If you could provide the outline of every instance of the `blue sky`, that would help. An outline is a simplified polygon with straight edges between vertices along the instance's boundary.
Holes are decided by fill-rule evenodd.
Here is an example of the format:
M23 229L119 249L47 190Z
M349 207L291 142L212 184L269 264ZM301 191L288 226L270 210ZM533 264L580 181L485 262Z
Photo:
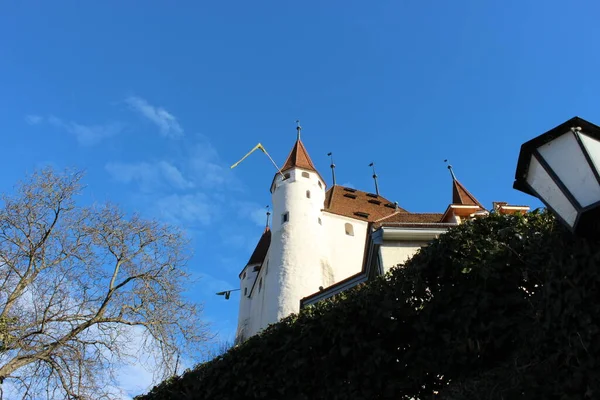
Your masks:
M237 286L237 278L262 230L265 206L270 202L269 187L274 171L266 157L256 154L231 172L228 167L260 141L281 164L295 140L295 119L302 120L304 143L323 176L329 177L327 152L334 151L339 183L348 183L359 189L373 190L369 162L376 161L382 195L413 212L442 212L451 199L451 179L442 160L449 158L460 181L486 206L497 200L539 206L536 200L511 189L520 144L576 115L600 124L600 82L599 23L600 4L593 1L524 0L435 2L388 0L372 2L331 0L295 2L281 1L82 2L78 1L4 2L0 7L0 124L4 154L0 190L6 192L27 173L45 165L86 169L85 201L114 201L127 210L179 225L189 232L195 254L189 266L201 279L188 296L205 305L205 314L223 340L232 340L236 324L238 295L227 302L213 292Z

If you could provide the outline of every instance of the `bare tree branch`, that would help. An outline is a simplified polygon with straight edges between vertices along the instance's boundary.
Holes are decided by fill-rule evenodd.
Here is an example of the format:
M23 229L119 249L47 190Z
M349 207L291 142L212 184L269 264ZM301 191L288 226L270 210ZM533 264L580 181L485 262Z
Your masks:
M128 217L114 205L77 207L74 200L81 190L81 173L57 174L51 170L43 170L36 173L18 187L15 196L3 196L0 208L0 400L2 395L2 383L8 380L19 389L24 400L40 397L79 399L110 399L114 394L107 388L114 379L115 369L123 362L134 359L141 353L151 354L159 361L157 378L162 379L174 373L180 357L193 353L208 336L206 327L200 319L198 307L181 296L189 276L184 267L188 258L186 240L178 230L135 215ZM130 348L131 338L142 335L139 343L145 347L143 352Z

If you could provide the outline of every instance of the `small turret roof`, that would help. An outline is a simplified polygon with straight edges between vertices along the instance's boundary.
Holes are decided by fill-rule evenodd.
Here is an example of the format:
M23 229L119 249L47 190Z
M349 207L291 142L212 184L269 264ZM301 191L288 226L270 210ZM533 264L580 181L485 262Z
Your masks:
M317 171L305 147L300 138L298 138L287 158L286 161L281 169L282 172L292 168L300 168L312 171L317 172Z
M268 250L270 246L271 238L271 231L268 225L264 231L246 265L244 268L249 265L261 265L264 261L266 257ZM243 268L241 273L240 271L240 276L243 271Z
M453 178L452 195L453 195L452 200L452 204L459 205L470 205L477 206L483 209L485 209L477 199L457 180Z

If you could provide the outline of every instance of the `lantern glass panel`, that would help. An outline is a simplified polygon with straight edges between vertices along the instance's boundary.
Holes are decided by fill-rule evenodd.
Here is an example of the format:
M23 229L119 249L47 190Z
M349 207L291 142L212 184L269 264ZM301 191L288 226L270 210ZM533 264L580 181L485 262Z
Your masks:
M572 228L577 216L577 210L563 193L548 173L533 154L532 154L527 175L527 183L536 191L540 198L545 200L548 206L561 216L566 223Z
M586 149L597 171L600 171L600 141L587 135L583 133L580 133L580 138Z
M584 153L573 132L570 131L539 147L538 150L544 159L558 177L583 208L600 200L600 185L597 180L592 169L586 159Z

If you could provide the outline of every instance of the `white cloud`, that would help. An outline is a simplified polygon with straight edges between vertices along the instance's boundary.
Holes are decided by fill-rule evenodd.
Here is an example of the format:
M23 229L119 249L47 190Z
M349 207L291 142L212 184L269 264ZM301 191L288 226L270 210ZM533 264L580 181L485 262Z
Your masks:
M238 202L234 205L238 212L239 217L248 219L256 224L256 225L264 227L266 223L266 213L267 211L266 206L260 206L259 204L250 202Z
M143 190L147 191L159 188L165 184L171 188L180 189L187 189L191 188L195 185L186 179L178 168L166 161L161 161L154 163L143 162L135 163L124 163L114 162L106 164L105 169L112 175L114 179L120 182L125 183L137 182Z
M238 186L229 170L220 159L218 153L209 140L199 134L198 141L189 151L187 155L189 172L198 186L206 188L214 188L227 186L230 190Z
M183 135L183 130L177 120L176 117L163 108L149 104L145 99L137 96L130 96L125 101L131 108L156 125L163 136L173 138L179 137Z
M28 115L25 117L25 121L30 125L36 125L42 122L43 121L43 117L38 115Z
M195 194L188 194L184 195L174 194L158 199L155 204L157 213L165 220L170 223L181 226L186 227L194 226L199 224L205 226L209 225L218 209L208 198L204 193L197 193Z
M46 118L38 115L27 115L25 118L26 122L31 125L39 125L46 123L55 127L63 130L75 136L79 144L86 146L90 146L96 144L106 138L119 134L124 129L121 123L112 123L96 125L85 125L72 121L65 121L57 117L52 115Z

